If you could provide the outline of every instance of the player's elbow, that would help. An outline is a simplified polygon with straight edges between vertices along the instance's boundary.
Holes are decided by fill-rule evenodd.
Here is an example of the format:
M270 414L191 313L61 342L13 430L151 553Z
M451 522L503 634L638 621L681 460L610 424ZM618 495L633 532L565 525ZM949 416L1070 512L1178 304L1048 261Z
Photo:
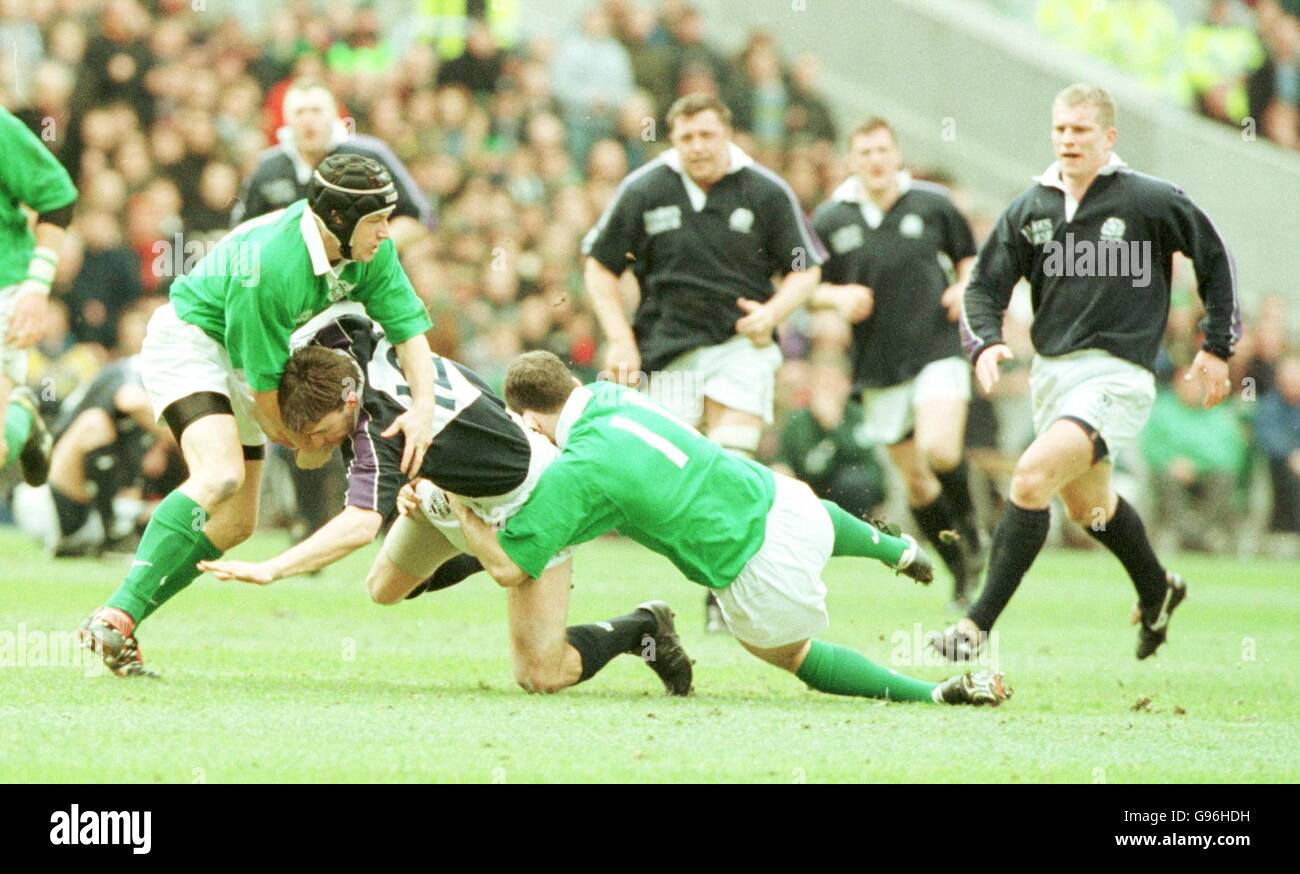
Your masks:
M531 579L528 574L521 569L515 566L507 567L498 567L493 570L492 575L496 582L503 588L514 588L519 586Z

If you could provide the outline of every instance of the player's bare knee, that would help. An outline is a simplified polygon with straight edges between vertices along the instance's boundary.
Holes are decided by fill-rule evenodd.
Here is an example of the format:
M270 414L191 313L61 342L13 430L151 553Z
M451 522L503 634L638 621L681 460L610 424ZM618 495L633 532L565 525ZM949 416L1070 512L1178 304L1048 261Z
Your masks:
M1011 498L1017 504L1028 509L1035 509L1046 506L1050 501L1053 489L1052 477L1044 469L1034 466L1021 466L1015 470L1011 483Z
M244 470L242 462L237 464L217 464L205 469L199 468L191 478L191 485L199 494L199 503L209 506L221 504L231 499L240 489L244 482Z
M372 571L366 581L367 594L372 602L379 605L390 606L404 599L402 595L398 594L398 587L393 585L391 578L382 572Z
M938 472L946 472L955 469L961 462L962 455L960 447L944 445L934 445L922 444L920 448L921 453L931 471Z
M76 448L86 452L108 445L114 441L116 434L112 421L103 409L90 409L82 412L73 423L66 436Z

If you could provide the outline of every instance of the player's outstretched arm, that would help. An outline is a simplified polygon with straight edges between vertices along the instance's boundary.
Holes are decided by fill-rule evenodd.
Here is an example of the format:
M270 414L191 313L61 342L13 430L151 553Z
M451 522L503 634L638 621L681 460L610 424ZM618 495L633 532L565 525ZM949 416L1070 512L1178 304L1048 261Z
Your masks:
M435 374L431 350L423 334L418 334L395 346L399 366L411 389L412 407L396 419L381 436L390 438L400 432L404 435L401 472L412 478L418 473L433 436L435 406L434 395Z
M200 571L209 572L221 580L235 580L261 585L265 585L280 579L319 570L341 559L374 540L378 536L382 523L382 515L377 512L349 506L319 529L310 537L276 557L262 562L251 562L224 560L199 562Z
M453 496L448 495L449 502L461 525L462 530L471 549L487 571L499 585L509 588L516 587L530 581L529 575L513 562L500 546L495 532L484 520Z

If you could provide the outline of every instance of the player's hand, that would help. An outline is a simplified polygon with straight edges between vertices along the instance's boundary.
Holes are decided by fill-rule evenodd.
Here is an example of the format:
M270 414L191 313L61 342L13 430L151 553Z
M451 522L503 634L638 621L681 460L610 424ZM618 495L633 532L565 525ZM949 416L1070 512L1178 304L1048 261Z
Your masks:
M234 580L259 585L266 585L274 582L275 577L265 563L227 560L217 560L215 561L201 561L196 565L200 571L210 573L220 580Z
M836 287L835 299L836 308L845 319L851 323L855 323L863 321L870 317L874 310L874 291L869 287L859 284L849 284Z
M400 488L396 500L396 505L400 514L406 516L412 515L420 506L420 499L417 493L417 485L425 480L416 479L407 482Z
M1006 345L999 343L990 346L983 350L976 361L975 370L977 380L985 394L990 393L1000 378L999 365L1003 360L1011 360L1015 358L1013 351Z
M45 333L48 309L47 295L43 293L26 293L17 298L9 322L9 327L6 340L13 347L21 349L30 347L39 341Z
M394 436L400 432L404 434L404 443L401 470L408 477L414 477L420 470L425 454L433 439L434 414L432 410L417 404L397 418L393 423L381 436L386 438Z
M959 320L967 283L960 281L948 287L941 296L940 303L945 308L949 322L955 322Z
M1193 380L1199 383L1202 391L1202 403L1204 408L1212 408L1225 399L1229 394L1231 387L1227 362L1215 355L1202 349L1197 354L1184 376L1184 380Z
M629 387L637 387L641 378L640 368L641 358L634 339L630 338L620 340L610 340L607 344L603 375L610 380Z
M755 346L764 346L772 344L772 334L777 325L777 321L769 306L750 299L742 298L737 301L738 307L746 314L735 322L736 333L748 337Z
M7 459L8 455L8 449L7 442L1 432L0 435L0 459Z

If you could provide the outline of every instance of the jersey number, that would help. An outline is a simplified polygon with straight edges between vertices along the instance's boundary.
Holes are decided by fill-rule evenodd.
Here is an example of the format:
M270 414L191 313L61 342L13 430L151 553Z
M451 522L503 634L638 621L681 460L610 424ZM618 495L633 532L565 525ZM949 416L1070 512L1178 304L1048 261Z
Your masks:
M679 469L683 469L689 460L688 456L680 449L662 436L651 431L635 421L619 416L613 416L610 420L610 426L619 429L631 434L662 454Z

